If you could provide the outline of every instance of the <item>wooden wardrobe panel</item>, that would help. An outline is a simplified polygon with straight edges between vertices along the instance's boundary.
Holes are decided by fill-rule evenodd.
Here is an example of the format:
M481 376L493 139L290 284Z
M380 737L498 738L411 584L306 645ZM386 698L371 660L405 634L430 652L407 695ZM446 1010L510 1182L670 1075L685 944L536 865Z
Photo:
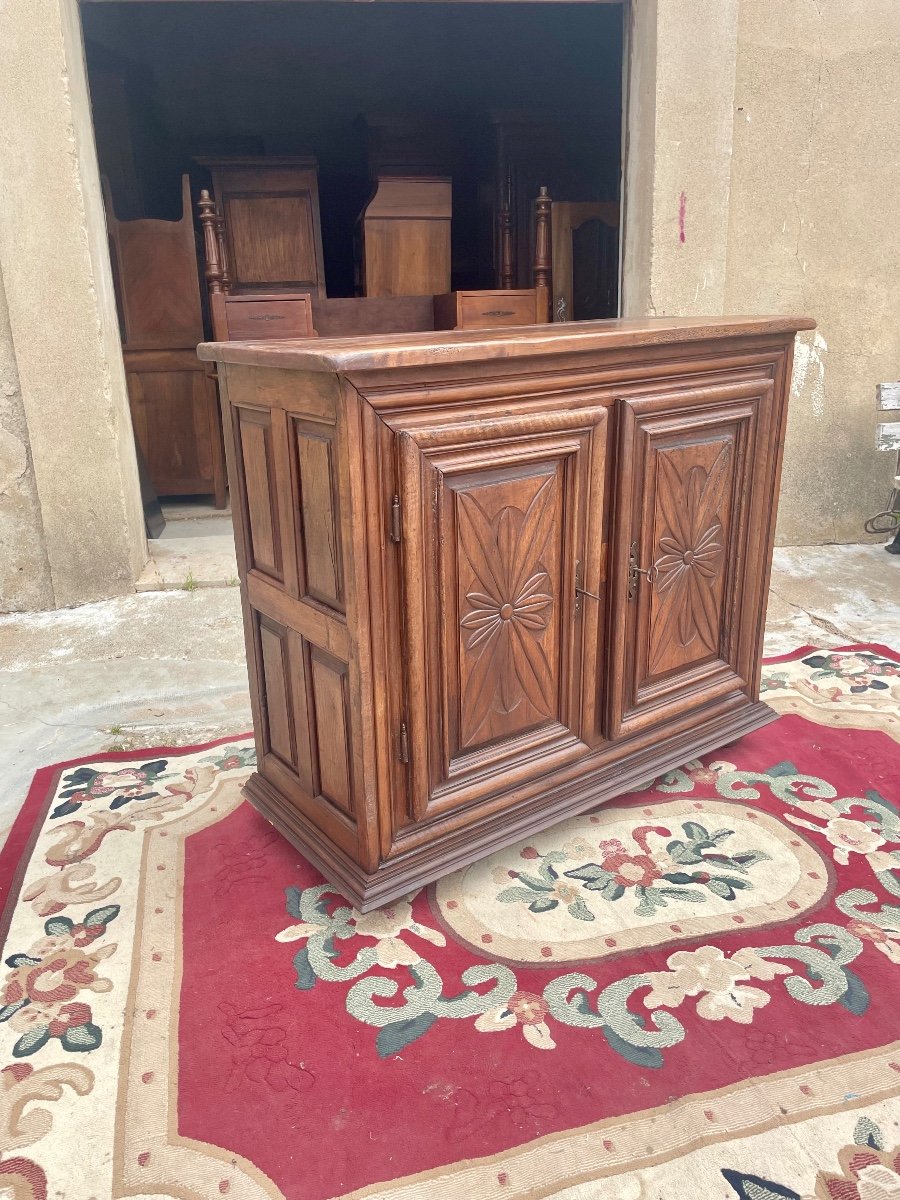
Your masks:
M285 289L306 290L325 296L325 284L318 197L317 164L314 158L288 157L263 157L255 158L201 158L196 161L211 173L214 199L223 222L231 289L235 294Z
M265 196L247 196L227 195L224 205L226 227L230 237L233 265L236 277L245 285L263 287L282 285L286 287L314 286L316 282L316 261L311 199L307 190L293 195Z
M452 187L450 179L387 177L378 179L375 193L362 215L362 272L363 290L366 297L396 296L444 293L450 290L451 257L450 228L452 209Z
M149 219L119 221L116 217L108 187L103 188L124 345L128 350L194 348L203 338L200 285L195 242L189 179L185 174L182 178L182 217L176 221Z
M133 427L157 495L215 494L220 507L225 504L225 471L215 382L209 377L193 351L124 351L124 360Z

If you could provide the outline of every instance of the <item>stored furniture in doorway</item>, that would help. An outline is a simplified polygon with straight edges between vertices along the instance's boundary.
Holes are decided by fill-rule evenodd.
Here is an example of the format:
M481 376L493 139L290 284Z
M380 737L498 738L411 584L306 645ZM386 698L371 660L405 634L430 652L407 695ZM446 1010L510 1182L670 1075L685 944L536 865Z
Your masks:
M225 507L227 497L223 447L215 382L196 358L196 347L204 336L189 179L182 176L182 216L176 221L149 219L118 221L108 185L104 190L111 259L120 322L124 362L133 427L157 495L213 495L217 508Z

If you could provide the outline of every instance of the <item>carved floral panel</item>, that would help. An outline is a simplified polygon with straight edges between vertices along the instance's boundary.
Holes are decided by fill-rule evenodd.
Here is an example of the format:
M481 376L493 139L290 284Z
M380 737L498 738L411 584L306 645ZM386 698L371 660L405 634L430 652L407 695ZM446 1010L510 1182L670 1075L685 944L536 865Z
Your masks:
M558 705L557 625L560 584L559 534L561 498L559 473L543 470L538 474L506 478L457 492L460 687L459 738L461 748L470 748L492 740L515 735L556 716Z
M652 559L656 572L653 588L648 669L651 675L684 666L718 652L721 627L727 537L734 465L732 440L721 440L661 449L657 453L655 531Z

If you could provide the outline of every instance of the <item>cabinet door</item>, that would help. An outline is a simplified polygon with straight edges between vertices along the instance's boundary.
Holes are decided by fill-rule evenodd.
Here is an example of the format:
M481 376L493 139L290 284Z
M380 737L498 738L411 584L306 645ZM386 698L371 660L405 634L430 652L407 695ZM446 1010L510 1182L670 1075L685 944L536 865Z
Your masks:
M753 679L761 604L759 594L768 544L764 506L772 502L770 473L772 382L767 377L621 400L616 532L616 570L612 628L611 733L617 737L677 716L734 690L748 690Z
M594 408L573 413L484 420L463 430L437 427L400 435L404 641L407 657L405 717L409 758L409 794L395 815L395 826L429 817L510 790L588 752L582 734L581 624L575 591L578 562L591 566L600 553L598 523L605 455L606 410Z

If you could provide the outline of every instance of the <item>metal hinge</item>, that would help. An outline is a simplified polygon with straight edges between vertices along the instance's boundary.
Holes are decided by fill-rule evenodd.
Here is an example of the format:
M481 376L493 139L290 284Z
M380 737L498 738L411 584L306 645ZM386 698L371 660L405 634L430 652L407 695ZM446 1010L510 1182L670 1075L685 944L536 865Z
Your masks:
M392 499L391 510L390 540L395 543L401 542L401 514L400 499L398 495L394 495Z
M400 762L407 764L409 763L409 745L407 725L404 721L400 726L399 735L398 753Z

